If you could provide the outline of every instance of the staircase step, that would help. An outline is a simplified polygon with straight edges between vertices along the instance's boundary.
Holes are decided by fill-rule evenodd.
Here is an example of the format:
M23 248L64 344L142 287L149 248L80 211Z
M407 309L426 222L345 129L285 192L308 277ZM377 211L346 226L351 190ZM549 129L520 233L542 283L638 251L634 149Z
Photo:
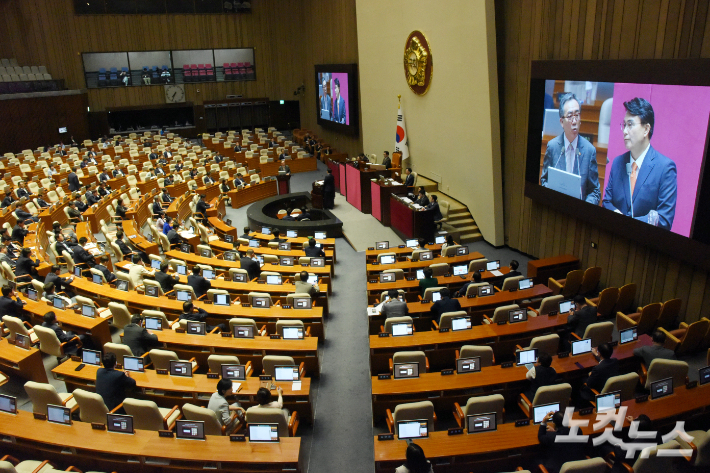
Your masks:
M465 244L483 240L482 234L480 233L475 233L471 234L461 235L461 242L459 243Z

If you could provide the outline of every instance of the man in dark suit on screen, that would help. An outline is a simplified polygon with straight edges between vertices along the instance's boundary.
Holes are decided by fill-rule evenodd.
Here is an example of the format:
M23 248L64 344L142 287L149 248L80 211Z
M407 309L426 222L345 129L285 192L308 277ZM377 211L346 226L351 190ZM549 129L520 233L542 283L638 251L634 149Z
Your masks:
M635 98L624 103L626 113L622 127L625 146L629 151L615 158L606 184L603 202L605 208L670 231L674 219L677 196L677 171L675 162L657 151L650 144L655 122L653 107L644 98Z
M331 120L339 123L346 124L346 111L345 102L342 96L340 96L340 84L339 79L335 78L333 82L334 84L334 101L333 108L331 111Z
M545 187L549 187L548 177L548 168L552 167L581 177L581 185L579 197L587 202L598 205L601 197L598 175L598 169L596 157L596 148L583 137L579 136L579 131L581 124L580 105L573 93L568 93L560 96L560 106L559 110L560 120L564 133L548 142L543 164L540 184Z

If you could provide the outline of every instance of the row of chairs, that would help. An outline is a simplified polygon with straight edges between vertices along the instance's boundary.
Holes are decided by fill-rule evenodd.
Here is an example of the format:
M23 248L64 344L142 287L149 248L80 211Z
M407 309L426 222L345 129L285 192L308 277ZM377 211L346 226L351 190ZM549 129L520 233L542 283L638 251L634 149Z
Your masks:
M239 63L224 63L223 67L225 79L229 80L233 80L244 79L248 76L254 75L254 68L250 62L241 62Z
M188 82L213 81L215 78L214 69L212 64L185 64L183 67L183 73L184 81Z
M0 75L7 74L13 74L18 75L23 74L30 75L28 74L42 75L47 73L47 70L45 66L21 66L13 65L9 63L5 63L6 59L3 59L3 64L0 68Z
M548 282L548 286L553 292L553 294L561 294L566 298L571 298L578 294L587 295L594 293L597 289L601 278L601 267L591 267L585 270L576 270L570 271L564 279L557 280L553 278L549 278Z
M31 81L52 80L52 75L48 73L38 74L33 73L9 74L0 72L0 82L22 82Z

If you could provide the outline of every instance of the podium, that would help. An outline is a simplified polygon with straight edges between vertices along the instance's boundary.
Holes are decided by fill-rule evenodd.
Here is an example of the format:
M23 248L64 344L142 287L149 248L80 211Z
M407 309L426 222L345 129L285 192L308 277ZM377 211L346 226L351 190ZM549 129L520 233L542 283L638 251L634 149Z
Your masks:
M312 185L311 200L312 208L319 209L323 209L323 198L324 194L323 185L319 184L318 185L318 181L314 181Z
M283 174L279 174L276 176L278 193L280 195L290 194L290 175Z

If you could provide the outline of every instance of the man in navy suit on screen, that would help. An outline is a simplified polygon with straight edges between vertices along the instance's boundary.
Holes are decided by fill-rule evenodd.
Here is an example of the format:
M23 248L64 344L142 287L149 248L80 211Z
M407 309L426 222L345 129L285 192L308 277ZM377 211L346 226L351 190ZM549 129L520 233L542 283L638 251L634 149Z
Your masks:
M594 205L598 205L601 197L598 175L598 169L596 157L596 148L587 140L578 134L581 125L580 104L573 93L567 93L560 96L559 116L564 133L548 142L543 164L540 182L543 187L548 187L548 170L550 166L581 177L581 187L578 197Z
M614 158L604 194L603 206L608 209L664 229L670 230L674 219L677 196L677 174L676 165L674 161L656 151L650 144L654 126L654 112L650 103L642 98L635 98L623 104L626 110L624 121L621 125L626 148L630 151Z
M345 102L343 98L340 94L340 84L339 79L335 78L333 82L334 82L334 98L335 98L333 106L331 113L331 120L339 123L346 124L346 113Z

